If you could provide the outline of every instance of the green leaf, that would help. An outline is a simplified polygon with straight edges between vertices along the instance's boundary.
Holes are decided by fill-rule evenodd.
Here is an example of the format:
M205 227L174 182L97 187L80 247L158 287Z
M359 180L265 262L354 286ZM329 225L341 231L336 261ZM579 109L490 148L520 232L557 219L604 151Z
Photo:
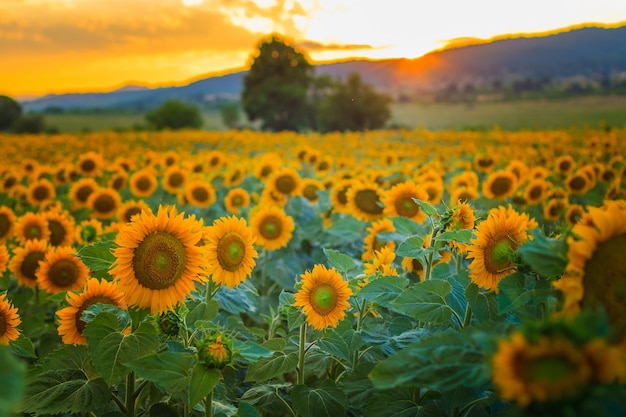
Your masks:
M104 271L108 271L116 259L112 252L112 249L114 245L114 241L104 241L98 242L83 247L78 251L77 255L88 268L93 272Z
M515 273L503 278L498 284L499 292L497 296L499 310L499 314L505 314L515 310L521 313L526 313L522 308L532 300L534 292L526 288L526 279L524 275L520 273Z
M236 417L261 417L261 416L251 404L245 401L240 401Z
M189 389L189 405L192 407L206 397L208 393L212 391L222 376L220 370L213 368L209 368L203 363L198 363L192 368L191 379Z
M419 398L419 389L396 389L391 392L376 392L368 402L365 410L364 417L443 417L444 415L437 405L432 403L422 405L416 402L416 398Z
M219 308L219 304L214 300L209 300L209 302L201 302L199 303L189 311L185 317L186 322L188 327L193 328L196 321L208 321L213 320L216 316L218 312Z
M5 346L0 345L0 379L0 387L3 387L0 391L0 416L9 416L11 411L14 411L21 402L24 392L26 367L24 363L17 360L11 353L11 349ZM11 343L12 346L16 341Z
M334 267L339 273L345 274L351 270L357 267L356 263L353 258L346 255L336 250L324 248L323 251L327 257L330 267Z
M362 239L367 223L354 218L350 216L341 217L337 216L333 216L332 220L333 222L331 226L324 231L333 236L340 238L342 241L351 242Z
M297 385L292 389L291 397L295 410L298 414L304 417L333 417L345 415L348 407L348 401L346 396L342 390L338 388L333 380L326 379L319 388L310 388L305 385Z
M36 356L33 345L30 339L20 332L19 338L15 340L10 343L10 347L14 355L26 358L36 358Z
M220 308L232 314L247 313L254 313L257 309L256 299L252 298L253 294L250 287L250 283L246 283L244 282L237 287L229 290L224 287L216 293L214 298L217 302Z
M404 291L410 281L406 278L398 276L385 276L376 279L370 282L359 290L358 296L370 302L376 303L382 306L389 307L390 303Z
M432 279L427 281L417 283L411 288L403 292L397 297L393 303L395 310L399 312L415 319L431 323L443 323L451 319L452 309L446 303L446 298L453 288L446 280Z
M481 291L477 285L472 283L465 288L465 296L471 307L473 314L480 322L496 320L498 316L498 302L495 293Z
M108 312L115 315L117 319L118 325L117 329L121 330L125 329L130 323L130 317L127 310L120 308L119 306L101 303L97 303L88 307L82 314L81 319L85 324L89 323L97 317L100 313L104 312Z
M265 347L253 342L249 341L242 341L235 339L233 342L233 348L236 353L241 356L246 360L250 362L255 362L261 358L266 357L271 357L273 354L273 350L269 350Z
M423 260L424 258L424 246L423 248L424 238L421 236L411 236L401 243L398 247L396 251L396 255L399 256Z
M406 237L416 235L426 235L427 233L425 225L417 223L417 222L409 218L401 216L391 217L391 219L397 234Z
M440 241L445 242L454 241L458 243L469 244L471 240L472 236L472 231L468 229L460 229L458 230L454 230L446 231L440 234L435 237L435 241Z
M154 383L156 385L168 392L177 392L185 390L189 383L189 370L194 360L192 355L187 352L162 352L127 362L124 365L133 370L136 375Z
M156 330L154 326L147 322L141 323L138 328L131 333L126 335L119 331L117 318L111 313L105 312L100 314L87 325L83 333L88 342L88 350L94 364L108 385L112 385L128 374L130 370L123 363L155 352L159 344Z
M289 399L281 392L291 388L292 384L290 383L282 383L280 384L255 384L242 395L241 402L245 402L272 415L285 415L290 414L288 409L285 405L285 401Z
M250 365L245 381L247 382L264 381L280 376L290 371L294 370L298 361L298 353L292 352L288 354L280 353L275 353L273 357L269 358L262 358L257 362Z
M525 244L517 249L524 261L534 272L543 277L561 277L568 262L568 247L565 239L554 239L546 237L540 230L533 231L533 240L530 240Z
M106 404L110 399L110 392L106 383L102 378L88 379L83 371L76 369L59 369L45 371L27 383L22 411L40 414L74 413L94 411L95 406Z
M434 216L437 212L437 211L430 203L413 198L413 202L414 200L420 207L421 211L422 211L429 216Z

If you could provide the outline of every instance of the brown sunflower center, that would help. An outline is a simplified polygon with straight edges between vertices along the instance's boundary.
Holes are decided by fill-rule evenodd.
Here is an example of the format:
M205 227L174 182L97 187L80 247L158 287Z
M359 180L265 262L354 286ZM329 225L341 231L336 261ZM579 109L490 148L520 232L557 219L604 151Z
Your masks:
M90 186L82 186L77 190L76 197L79 202L85 203L87 200L89 196L94 191L92 187Z
M272 167L268 165L264 165L266 166L263 166L260 172L260 176L263 178L265 178L271 174L272 172Z
M7 190L11 188L15 185L17 184L17 178L13 176L10 176L4 180L3 186L5 190Z
M583 280L584 290L583 307L596 308L604 308L617 335L621 338L626 335L626 322L624 318L626 314L626 265L623 261L623 255L626 250L626 235L620 235L598 244L591 258L585 263L585 274Z
M207 190L203 187L195 187L192 191L193 198L197 201L201 202L205 202L209 200L209 194Z
M89 159L87 159L83 161L82 162L80 166L80 167L83 172L87 172L88 173L93 171L96 167L96 165L94 161Z
M152 182L148 177L144 176L143 176L139 178L138 178L135 184L137 189L141 191L146 191L150 190L152 186Z
M50 193L48 188L43 185L41 185L34 188L33 192L33 196L36 201L41 201L45 200L50 197Z
M141 213L141 208L139 207L129 207L125 212L123 217L127 223L131 221L133 216Z
M112 188L119 191L120 190L124 187L125 183L125 177L121 176L117 176L113 181L111 184Z
M541 198L542 194L542 187L538 185L534 186L529 190L529 191L528 195L532 201L535 201Z
M569 171L570 167L572 166L570 161L566 160L559 162L558 168L560 172L565 172Z
M318 189L316 186L312 185L306 185L303 190L303 194L306 199L310 201L314 201L318 199L317 193Z
M175 236L169 233L157 231L146 236L135 250L133 260L133 268L138 282L144 287L155 290L165 289L171 286L183 275L186 264L186 252L183 243Z
M20 267L20 271L25 278L32 280L36 280L36 272L39 267L39 262L45 258L45 253L37 251L34 251L27 253Z
M97 197L94 201L93 206L93 210L99 213L109 213L113 212L116 208L116 203L113 197L107 194L102 194Z
M492 158L488 157L483 157L478 160L478 165L483 168L487 168L492 166L494 164L494 160Z
M11 225L11 224L7 215L3 213L0 213L0 238L6 236L10 229Z
M318 166L318 170L319 170L323 171L328 169L329 168L329 164L325 161L322 161Z
M569 181L569 186L571 190L576 191L580 191L584 189L586 187L587 183L586 179L583 177L578 175L574 177Z
M66 230L61 223L56 220L48 220L48 227L50 231L50 236L49 241L52 246L57 246L61 244L64 240L67 234L67 230Z
M512 189L513 183L510 177L500 176L495 179L491 185L490 189L493 194L497 197L503 196L509 194Z
M419 205L409 196L404 196L399 198L394 202L394 206L398 215L405 217L411 218L419 213L420 209Z
M217 258L221 267L226 270L232 272L240 268L246 255L246 244L243 238L237 233L230 232L221 238L217 246Z
M309 300L312 307L317 313L321 315L325 315L329 313L334 310L337 304L337 296L335 288L326 284L322 284L317 286L310 292L310 296Z
M282 175L275 179L275 186L278 191L283 194L290 194L295 189L296 185L296 181L292 176L288 175Z
M4 314L0 314L0 336L4 336L8 329L8 324Z
M118 305L113 300L108 297L100 296L95 296L95 297L85 300L75 314L76 328L81 335L86 327L86 323L82 320L82 316L85 310L86 310L91 306L99 303L103 304L112 305Z
M177 188L181 186L184 182L184 177L181 173L177 172L171 174L168 178L168 184L172 187Z
M509 267L512 263L510 256L512 252L516 249L516 245L512 240L505 236L505 237L498 239L494 239L494 241L489 243L486 249L485 264L485 268L489 273L496 274Z
M337 199L341 205L346 205L348 201L347 196L347 191L349 188L350 187L345 187L337 193Z
M282 223L281 219L274 215L270 215L264 217L260 223L259 232L263 238L270 240L277 239L281 235L282 231Z
M368 214L373 215L377 215L382 213L383 209L379 204L379 198L378 194L375 190L371 189L364 189L358 190L355 194L355 204L358 209Z
M55 286L63 288L64 287L69 287L76 282L79 277L79 271L75 262L67 259L61 259L51 265L48 274L48 278Z

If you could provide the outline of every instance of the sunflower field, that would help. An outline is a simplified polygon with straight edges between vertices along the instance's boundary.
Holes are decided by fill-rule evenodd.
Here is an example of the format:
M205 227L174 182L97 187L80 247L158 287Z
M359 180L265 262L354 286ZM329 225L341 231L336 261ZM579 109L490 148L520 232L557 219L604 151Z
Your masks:
M354 417L607 416L626 416L626 133L624 129L508 132L496 129L486 132L427 131L417 129L325 134L183 131L1 136L0 184L0 416L125 416Z

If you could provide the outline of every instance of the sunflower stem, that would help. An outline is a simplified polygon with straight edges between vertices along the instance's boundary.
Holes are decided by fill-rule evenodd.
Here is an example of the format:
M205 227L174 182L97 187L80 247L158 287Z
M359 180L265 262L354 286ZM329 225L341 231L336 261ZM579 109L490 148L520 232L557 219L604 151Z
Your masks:
M489 395L472 401L461 408L458 414L461 417L463 417L469 414L473 407L489 399Z
M136 399L133 394L135 390L134 385L135 387L135 375L132 370L126 377L126 394L125 399L126 403L125 407L126 409L126 413L128 417L135 417L135 401Z
M276 389L275 387L275 393L278 398L286 407L289 411L290 413L293 417L297 417L297 415L293 409L285 400L280 394L277 387Z
M267 249L263 248L263 263L261 281L261 285L262 291L264 295L268 295L266 289L267 291L267 269L268 257L268 253Z
M207 281L206 285L205 296L205 302L209 303L208 302L212 297L212 280L210 277Z
M127 411L125 406L121 399L116 395L114 393L110 393L112 394L112 398L113 400L120 409L121 412L125 414L126 414Z
M208 417L212 417L212 411L213 393L213 389L211 389L205 398L204 402L205 404L205 416Z
M471 323L472 315L472 310L470 305L469 302L466 305L466 307L464 319L462 327L464 328L468 327Z
M457 250L456 252L455 250L456 258L456 263L455 268L456 266L456 270L457 278L463 268L463 255Z
M300 326L299 353L297 371L297 385L304 385L304 363L305 355L306 333L306 322Z
M358 311L357 321L356 328L356 332L360 332L366 311L366 301L362 300L361 302L357 301ZM359 351L358 349L353 353L352 370L356 369L358 363L359 357Z

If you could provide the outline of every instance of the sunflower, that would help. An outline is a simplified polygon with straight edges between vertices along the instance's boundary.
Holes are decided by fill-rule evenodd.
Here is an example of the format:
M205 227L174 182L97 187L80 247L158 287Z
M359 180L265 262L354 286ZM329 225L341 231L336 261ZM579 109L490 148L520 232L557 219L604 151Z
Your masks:
M423 281L425 273L424 268L422 264L418 259L407 257L403 257L401 265L407 273L414 273L418 276L420 281Z
M421 187L425 190L428 195L428 200L426 201L432 205L436 205L440 203L443 196L444 190L444 186L442 180L436 181L431 180L421 183Z
M524 189L524 198L528 204L536 204L541 202L546 198L548 190L553 185L543 178L537 178L531 180Z
M49 180L45 179L38 179L29 185L27 189L26 197L28 202L33 206L39 206L50 200L53 200L56 196L56 192L53 184Z
M379 251L375 251L370 263L364 263L364 273L368 278L378 272L383 276L399 276L399 275L393 263L396 255L391 247L384 247Z
M164 152L162 156L161 157L163 165L163 166L167 167L171 167L175 165L180 162L180 157L178 153L176 151L172 150L167 150L169 151Z
M288 200L288 196L277 192L269 187L263 189L259 203L260 205L269 206L274 206L283 207L287 204Z
M514 173L517 179L518 183L524 181L528 175L529 169L527 165L523 161L516 159L510 161L506 169Z
M17 172L13 172L9 171L2 176L2 181L0 184L0 191L7 192L17 185L19 185L21 181L21 177Z
M224 172L222 176L223 186L227 188L235 187L241 183L245 178L247 174L246 170L243 164L237 163L228 167L228 169Z
M287 245L291 239L295 226L294 222L292 217L287 215L282 208L275 206L269 207L261 207L251 215L250 221L250 225L256 238L256 244L268 250L276 250Z
M507 198L513 195L517 187L518 181L517 177L513 172L506 170L500 170L502 171L497 171L490 174L482 185L482 193L486 198L500 200L498 201L503 201Z
M303 178L301 184L301 194L309 203L316 204L319 199L318 193L324 189L324 185L321 181L311 178Z
M553 221L558 221L562 217L566 210L568 205L567 199L561 198L550 198L543 201L543 210L544 220Z
M235 187L230 189L224 198L224 205L227 211L231 212L229 213L239 214L241 209L246 208L250 205L250 196L247 190L239 187Z
M194 180L184 186L184 193L188 203L200 208L206 208L212 205L216 200L216 193L214 188L211 184L201 180Z
M456 188L452 189L450 193L450 201L453 203L459 201L463 201L465 202L474 200L479 197L479 193L476 187L467 187L463 186Z
M294 306L302 307L308 324L317 330L322 330L328 327L335 328L338 324L345 316L345 311L349 306L349 297L353 294L347 282L343 281L341 274L333 268L328 269L323 265L318 264L314 266L312 271L307 271L300 275L302 279L299 290L295 295L295 299Z
M94 217L100 219L109 219L115 216L121 204L121 198L117 190L109 188L102 188L94 191L88 198L87 205L91 210Z
M156 190L158 186L158 183L152 168L147 167L136 171L130 176L129 183L131 193L138 198L145 198L151 196Z
M490 210L488 217L477 226L475 236L467 250L467 259L473 259L469 266L470 279L481 288L489 290L497 290L497 285L502 278L515 272L515 267L512 261L511 256L521 244L525 243L528 238L527 230L535 225L534 221L530 221L527 214L519 214L509 205L507 209L501 206Z
M15 224L15 236L18 242L23 245L26 241L37 239L49 241L50 231L46 218L40 213L27 212L18 218Z
M76 208L80 208L87 207L87 202L89 197L93 192L99 188L99 186L95 180L91 178L82 178L72 184L68 193L69 197L72 202L72 206Z
M123 294L115 283L91 278L86 283L81 292L68 292L66 295L66 302L70 305L55 312L59 319L59 324L57 330L64 344L75 344L86 345L87 341L82 334L87 324L82 319L82 313L91 306L99 303L103 304L112 305L125 309L127 309Z
M79 156L77 163L77 167L81 175L88 177L97 177L101 172L104 162L103 158L100 154L93 151L89 151Z
M45 259L46 254L48 251L48 242L41 240L30 240L25 243L23 247L18 247L14 249L14 254L9 263L8 268L15 277L20 285L32 288L36 287L38 283L36 274L41 262Z
M465 202L460 201L453 206L450 221L445 230L460 230L473 229L475 224L476 219L472 207ZM466 253L469 245L462 243L458 243L455 241L450 241L450 246L457 249L459 253Z
M462 187L470 187L474 188L479 186L479 179L477 174L473 171L465 171L460 174L453 177L450 182L451 189Z
M330 200L333 206L333 210L336 212L346 213L349 211L348 206L347 192L354 185L354 180L350 179L343 179L333 183L331 189L330 196Z
M572 226L576 224L583 217L585 210L582 205L576 204L570 204L567 208L565 215L565 219L566 223Z
M267 181L267 186L276 193L287 196L293 196L300 193L301 181L300 176L296 170L291 168L283 168L274 173Z
M21 323L20 317L18 313L18 309L14 307L6 297L6 294L0 294L0 345L7 345L12 341L19 339L19 331L17 328Z
M428 201L429 197L428 193L414 182L410 181L406 181L395 185L385 192L382 201L384 205L383 213L388 216L393 217L401 216L409 218L421 224L426 220L427 215L420 210L420 205L413 200Z
M172 194L177 194L180 190L184 188L187 181L188 177L187 171L177 166L169 166L164 173L162 179L162 184L164 189L168 192Z
M553 338L541 337L536 342L529 342L521 333L516 332L507 340L500 340L496 353L492 356L492 366L493 370L492 379L495 386L504 400L512 401L524 408L532 403L559 400L575 395L590 382L591 370L590 365L582 351L568 340L558 336Z
M368 222L380 219L384 216L383 212L382 201L384 197L384 191L373 181L360 180L355 182L348 190L346 194L347 203L349 211L355 218Z
M389 241L382 241L376 238L379 233L390 232L395 232L395 228L392 221L389 219L381 219L381 220L373 222L371 226L366 229L368 233L364 239L363 244L363 249L362 260L367 261L372 260L376 251L380 251L383 247L395 248L395 242L391 240Z
M81 289L89 277L90 272L87 267L77 255L74 247L56 247L47 252L44 259L40 263L36 275L39 287L51 294L63 291L72 291Z
M10 256L7 248L5 244L0 244L0 276L4 272L7 266Z
M122 169L117 169L109 179L107 183L108 187L115 190L119 192L120 191L126 188L128 180L128 173Z
M16 220L16 217L13 211L9 207L5 206L0 206L0 242L4 242L10 239L13 235L14 229L15 229L14 224Z
M491 171L495 168L496 162L492 156L488 154L478 154L474 159L474 166L477 171L485 173L489 173Z
M213 368L222 369L230 365L231 366L233 353L232 341L222 334L218 334L216 335L209 335L197 343L197 351L198 359L208 367Z
M555 164L555 172L563 176L567 175L575 169L576 164L573 157L570 155L562 155L556 159Z
M93 243L99 239L103 232L103 227L101 222L97 219L87 219L82 221L75 229L74 236L75 240L78 244L85 245Z
M600 338L594 338L586 343L583 348L584 352L591 367L593 380L602 384L611 384L617 382L626 382L626 357L624 354L622 346L609 344L606 339Z
M121 203L117 211L117 222L124 224L130 222L135 215L140 214L143 210L151 211L150 206L142 200L126 200Z
M589 177L579 170L579 171L569 174L565 181L565 185L568 192L575 195L581 195L585 194L588 190L594 186Z
M626 265L623 261L623 255L626 250L626 206L615 203L607 203L602 208L590 207L585 215L572 229L571 236L567 237L568 251L568 263L562 277L552 284L563 293L563 313L575 313L583 309L604 309L616 335L622 338L626 335L626 323L623 319L626 313L626 305L623 301L624 288L626 288Z
M215 150L211 150L213 151L208 152L205 158L209 167L211 171L218 171L222 169L229 158L223 151Z
M47 220L50 233L49 242L51 246L70 246L74 240L74 218L67 212L56 209L43 212L43 217Z
M254 238L252 231L247 225L245 219L232 216L216 219L206 233L205 254L207 261L207 274L211 275L214 282L223 285L230 289L240 284L250 275L255 265L255 259L259 256L253 246Z
M255 177L262 180L266 180L272 176L276 172L280 169L280 157L273 153L269 153L263 155L258 162L254 164L254 167L252 172Z
M132 218L131 222L121 226L114 243L120 246L113 251L116 259L109 272L120 285L121 290L125 293L126 304L150 309L153 314L167 311L182 303L194 288L196 282L204 282L206 278L203 273L202 249L197 244L202 236L200 224L193 218L185 218L184 213L178 214L175 207L166 207L160 206L156 215L148 211L144 211Z

